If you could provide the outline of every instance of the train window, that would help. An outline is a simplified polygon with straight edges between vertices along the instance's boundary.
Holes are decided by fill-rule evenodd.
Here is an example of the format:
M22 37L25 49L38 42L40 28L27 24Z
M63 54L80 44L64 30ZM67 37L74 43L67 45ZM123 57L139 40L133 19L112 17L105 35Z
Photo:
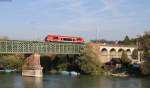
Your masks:
M67 41L72 41L72 39L70 38L65 38L62 40Z
M74 41L77 39L72 39Z
M53 37L53 39L58 39L58 37Z
M79 41L82 39L78 38L76 39Z

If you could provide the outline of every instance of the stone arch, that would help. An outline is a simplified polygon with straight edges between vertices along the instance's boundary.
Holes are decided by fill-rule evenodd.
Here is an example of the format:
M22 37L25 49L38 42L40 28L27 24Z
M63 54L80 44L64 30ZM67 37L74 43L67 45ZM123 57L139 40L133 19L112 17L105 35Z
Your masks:
M128 49L126 50L127 54L127 55L131 55L132 53L130 49Z
M119 49L118 50L118 55L121 56L123 51L125 50L121 48Z
M104 55L108 55L108 50L106 48L102 48L101 50L101 54Z
M110 48L110 54L111 56L115 56L117 54L116 49L112 48L111 50Z

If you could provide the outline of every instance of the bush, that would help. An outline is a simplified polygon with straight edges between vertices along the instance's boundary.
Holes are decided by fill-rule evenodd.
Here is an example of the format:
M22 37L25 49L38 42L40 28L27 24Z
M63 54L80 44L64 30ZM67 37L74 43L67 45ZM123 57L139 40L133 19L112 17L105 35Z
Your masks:
M127 53L124 51L123 50L121 58L121 62L124 66L128 66L129 65L131 61L128 57Z
M140 41L139 48L140 49L144 51L143 57L144 63L142 65L142 71L144 75L150 75L150 68L149 70L150 66L150 31L146 32L145 31L144 35L139 38L139 43Z
M101 70L100 66L101 68L101 64L99 60L97 59L99 58L94 49L92 46L93 45L87 44L86 47L82 53L80 57L78 57L77 62L76 62L79 67L79 68L83 73L88 74L98 74L102 72L102 68Z
M23 55L18 55L20 56L16 55L4 55L6 56L1 56L0 59L0 66L4 68L8 68L17 69L21 69L22 68L23 60Z

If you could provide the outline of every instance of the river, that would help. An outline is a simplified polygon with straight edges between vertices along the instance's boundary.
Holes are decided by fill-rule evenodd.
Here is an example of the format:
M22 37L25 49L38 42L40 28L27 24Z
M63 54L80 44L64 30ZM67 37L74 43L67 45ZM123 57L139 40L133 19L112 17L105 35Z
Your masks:
M45 74L43 78L24 77L21 76L21 73L0 73L0 88L150 88L150 78L146 77L147 78L121 78L113 77L95 76L87 76L83 75L76 77L64 75L51 75Z

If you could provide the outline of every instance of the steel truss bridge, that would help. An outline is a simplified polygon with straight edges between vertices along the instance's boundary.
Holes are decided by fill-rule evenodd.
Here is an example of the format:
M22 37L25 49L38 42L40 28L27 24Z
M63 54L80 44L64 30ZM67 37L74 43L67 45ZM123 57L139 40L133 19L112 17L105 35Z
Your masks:
M47 42L31 41L27 41L11 40L0 40L0 53L3 54L11 54L15 53L30 54L34 53L45 54L80 54L82 49L84 48L84 44L73 43L67 42Z

